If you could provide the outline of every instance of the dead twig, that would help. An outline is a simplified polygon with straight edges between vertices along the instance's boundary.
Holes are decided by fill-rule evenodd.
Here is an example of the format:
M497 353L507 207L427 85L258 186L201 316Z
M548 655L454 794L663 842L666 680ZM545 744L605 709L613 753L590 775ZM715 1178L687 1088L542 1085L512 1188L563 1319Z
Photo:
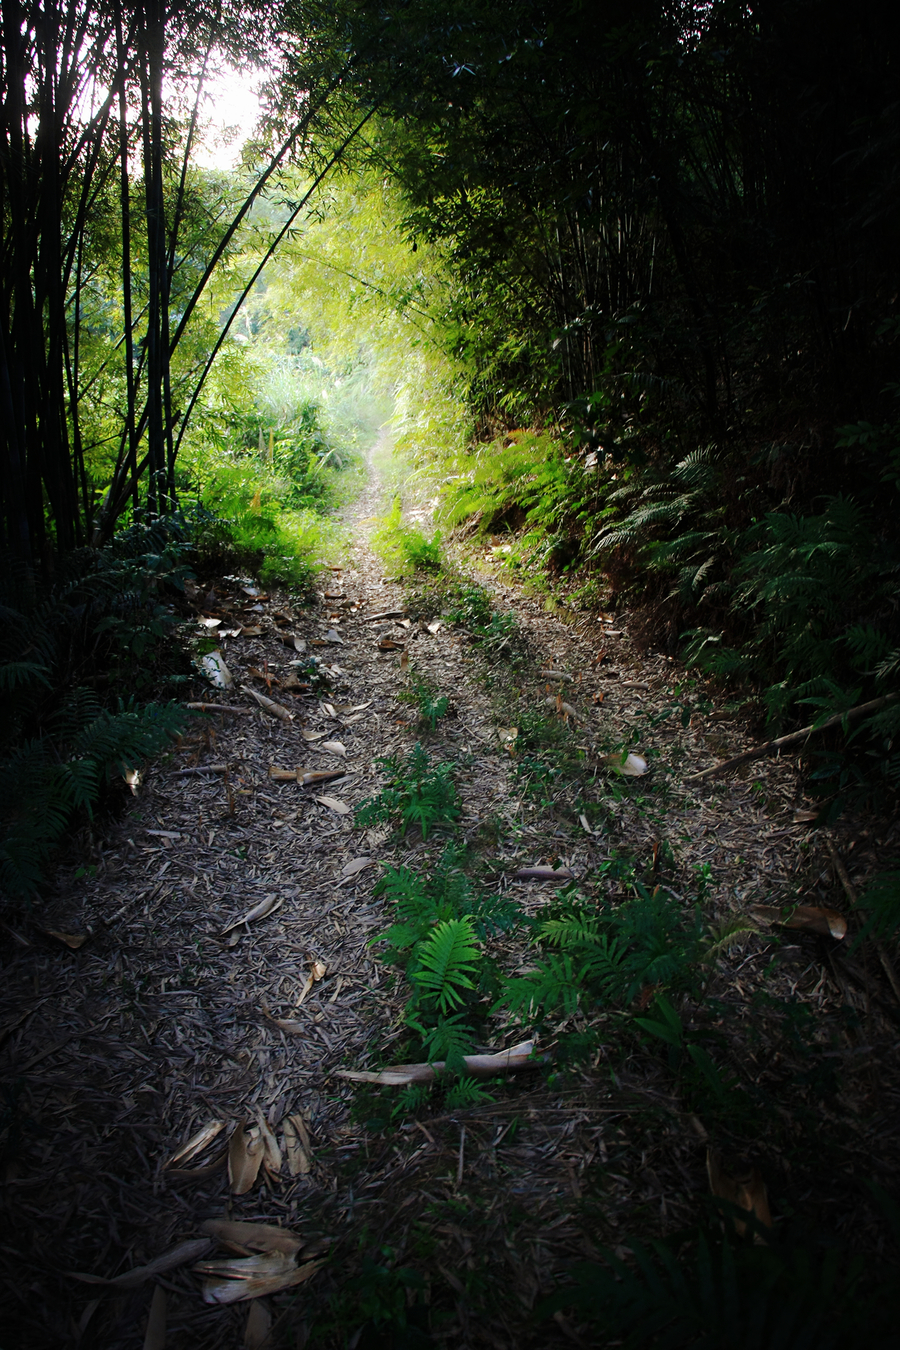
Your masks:
M209 713L220 713L249 716L253 715L253 709L221 704L201 702L190 702L184 705L184 706L191 710Z
M756 758L760 758L801 742L813 734L827 729L843 722L878 710L894 700L900 695L889 694L834 716L819 725L811 724L796 732L780 737L732 757L686 778L684 783L696 783L730 770Z

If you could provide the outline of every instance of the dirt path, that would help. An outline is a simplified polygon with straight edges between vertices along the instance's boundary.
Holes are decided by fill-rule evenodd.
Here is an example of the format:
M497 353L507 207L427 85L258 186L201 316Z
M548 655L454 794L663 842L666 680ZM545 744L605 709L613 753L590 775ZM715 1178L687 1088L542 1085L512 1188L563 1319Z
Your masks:
M202 1234L203 1222L223 1216L286 1226L315 1244L333 1238L337 1259L300 1292L276 1294L253 1316L276 1319L269 1345L303 1345L314 1308L320 1345L376 1345L359 1328L411 1299L425 1277L434 1342L456 1347L570 1344L574 1332L563 1319L535 1326L531 1311L558 1272L639 1224L687 1225L706 1187L704 1125L676 1099L662 1062L603 1063L563 1080L525 1074L486 1106L391 1124L384 1096L335 1078L335 1070L390 1063L404 993L367 944L383 925L383 904L371 894L382 863L429 869L447 840L354 828L352 809L379 788L378 757L407 751L423 733L397 695L406 685L400 650L453 704L426 746L431 759L457 763L463 806L461 834L527 909L545 904L554 887L511 878L516 867L555 864L588 883L623 852L651 866L665 856L668 888L690 906L701 887L709 920L756 900L836 899L823 842L810 843L793 821L797 787L792 763L767 763L722 784L685 791L684 774L743 744L738 725L691 711L670 659L637 656L624 627L585 615L573 623L488 577L497 604L518 616L523 662L496 675L460 625L442 621L426 591L411 599L369 551L365 530L380 506L374 481L350 513L355 539L342 572L325 573L318 602L307 609L229 578L200 577L196 618L221 618L223 657L236 682L232 690L198 689L196 697L240 710L212 716L170 758L150 768L130 811L97 848L96 877L62 874L58 894L36 924L4 932L0 1031L6 1159L2 1255L4 1345L141 1347L155 1289L165 1292L167 1337L146 1344L188 1350L242 1345L249 1305L205 1305L189 1262L119 1286L83 1282L72 1271L109 1281ZM546 668L573 675L565 695L576 708L562 732L589 767L622 746L651 757L648 789L592 777L590 833L561 782L541 800L514 771L502 731L524 707L556 714ZM781 959L794 988L820 1013L861 998L828 974L826 956L800 938ZM271 1134L269 1165L242 1196L229 1194L223 1144L234 1121ZM748 998L772 955L753 939L733 956ZM805 1180L780 1157L770 1157L769 1188L796 1194ZM305 788L270 771L346 771L330 784ZM164 1165L188 1139L224 1124L201 1153ZM248 688L290 709L284 722L257 705ZM879 1130L877 1111L856 1139L862 1158ZM309 656L319 659L315 688L302 688ZM343 1277L363 1271L356 1294L342 1293Z

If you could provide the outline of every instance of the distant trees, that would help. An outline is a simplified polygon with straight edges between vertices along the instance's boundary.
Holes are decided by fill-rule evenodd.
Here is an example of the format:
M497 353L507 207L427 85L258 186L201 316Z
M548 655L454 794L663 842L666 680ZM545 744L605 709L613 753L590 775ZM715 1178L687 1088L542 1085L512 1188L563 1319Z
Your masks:
M721 445L777 443L776 460L814 454L819 475L839 479L844 457L832 455L834 422L878 413L896 357L898 178L897 26L880 24L869 5L849 10L829 0L675 0L613 0L560 6L540 0L416 0L389 10L371 0L342 0L319 19L360 55L354 70L356 96L365 107L379 99L386 109L373 152L405 188L408 233L440 244L457 279L447 317L456 344L476 365L482 407L518 418L568 407L584 423L604 427L604 442L622 456L636 451L635 418L640 412L642 453L682 452L706 438Z
M120 0L3 0L0 80L5 95L0 108L0 548L23 561L50 568L53 552L108 538L125 507L141 498L149 517L165 508L174 495L174 466L179 444L238 304L323 177L371 114L365 110L309 171L310 189L284 206L273 236L256 242L259 265L251 279L231 279L225 324L202 312L201 300L237 247L256 201L273 187L282 168L302 158L343 72L340 61L315 96L294 99L293 116L281 118L279 139L256 171L235 182L198 172L191 165L206 72L219 61L264 64L277 38L279 12L260 0L146 1L126 5Z

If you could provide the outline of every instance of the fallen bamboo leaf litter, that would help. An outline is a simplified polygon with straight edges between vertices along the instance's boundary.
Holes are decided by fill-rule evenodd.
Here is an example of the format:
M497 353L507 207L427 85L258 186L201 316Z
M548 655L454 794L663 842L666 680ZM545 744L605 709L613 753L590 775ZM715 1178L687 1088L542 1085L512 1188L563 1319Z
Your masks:
M565 1198L574 1196L571 1177L582 1187L592 1168L601 1166L601 1142L620 1160L615 1169L625 1180L606 1180L621 1234L628 1220L630 1198L653 1190L657 1209L664 1199L673 1225L682 1217L686 1226L693 1212L679 1205L679 1167L668 1170L668 1158L686 1169L696 1190L702 1177L703 1153L685 1124L691 1143L641 1132L641 1115L627 1095L554 1095L547 1091L541 1071L515 1075L514 1097L462 1111L465 1127L462 1175L459 1179L460 1109L442 1113L457 1119L443 1122L439 1106L421 1117L428 1136L401 1115L390 1133L396 1149L378 1162L380 1143L346 1121L345 1110L352 1084L345 1081L334 1095L334 1068L379 1073L392 1059L415 1058L415 1052L390 1055L391 1002L384 992L383 972L365 944L384 929L378 919L382 909L371 894L377 872L374 864L343 879L344 863L362 856L422 873L438 859L447 839L440 838L422 852L417 837L401 847L379 832L350 831L351 811L378 787L372 766L378 755L405 751L413 735L391 721L397 673L395 660L384 664L384 684L367 683L377 673L378 652L359 655L374 636L357 618L357 628L341 625L351 676L334 675L327 697L340 720L354 704L374 701L380 721L371 716L355 726L351 748L357 777L338 773L349 785L339 790L350 809L343 818L313 799L323 778L303 780L317 761L299 730L322 727L317 696L303 692L289 707L296 714L293 723L256 713L256 700L238 716L207 719L219 741L205 747L197 764L178 756L170 776L152 768L137 803L146 813L141 826L128 829L135 847L113 841L108 850L111 872L85 884L89 895L96 897L97 911L107 917L135 897L137 903L120 926L125 949L123 979L131 976L130 966L146 944L138 971L150 993L137 997L137 1014L153 1045L126 1028L121 1039L155 1060L124 1060L121 1052L102 1050L115 1092L137 1104L129 1118L126 1105L96 1108L99 1123L124 1110L123 1121L156 1122L156 1106L165 1107L164 1127L155 1122L146 1151L156 1170L155 1159L172 1158L183 1140L198 1133L204 1122L226 1120L226 1126L200 1152L171 1164L160 1174L163 1198L177 1186L179 1200L207 1213L225 1204L228 1193L223 1150L235 1115L250 1146L261 1141L263 1153L255 1181L243 1195L234 1195L235 1220L260 1216L277 1225L289 1181L330 1187L335 1174L331 1161L335 1149L361 1162L372 1149L372 1161L356 1168L357 1181L372 1183L370 1190L353 1193L378 1199L388 1230L402 1233L401 1215L427 1222L438 1246L440 1264L453 1275L463 1258L459 1237L437 1232L421 1190L434 1197L447 1225L471 1239L476 1235L463 1211L452 1215L445 1207L458 1186L458 1202L480 1193L496 1202L495 1216L503 1215L511 1187L530 1214L515 1240L520 1272L559 1269L579 1257L577 1218L567 1217ZM504 887L516 871L543 857L552 873L559 869L550 862L561 855L581 886L599 886L591 869L604 861L628 824L619 820L614 831L602 809L603 777L583 804L570 792L551 828L542 821L540 808L528 814L528 800L505 775L516 771L516 763L490 730L491 716L483 703L478 717L471 716L472 687L466 683L466 664L473 656L457 652L449 634L439 630L414 650L440 688L454 690L467 726L490 734L439 741L447 758L460 758L459 744L471 747L472 758L459 778L466 800L463 829L474 838L482 823L492 830L489 858L501 854L497 886ZM760 894L783 914L802 892L780 870L765 832L785 822L769 820L752 795L736 783L737 800L717 812L714 805L674 816L686 836L684 870L711 859L715 885L723 887L735 856L755 856L766 887ZM151 1242L131 1219L102 1172L116 1173L119 1163L101 1149L131 1149L126 1128L117 1126L86 1144L98 1161L91 1187L96 1194L105 1195L128 1245L136 1250L135 1269L171 1247L172 1241ZM248 637L227 647L228 657L237 677L247 683L246 666L272 670L283 680L290 652L275 632L270 613L256 625L264 630L260 639ZM248 914L266 894L291 895L299 884L301 894L279 913L249 922L254 941L231 950L219 939L225 926ZM602 752L625 737L595 735L594 722L619 716L615 709L598 709L591 698L599 689L586 678L581 704L590 711L591 724L577 733L591 763L602 762ZM100 954L94 941L86 944L76 960L61 946L53 958L57 980L69 963L78 982L99 980ZM330 1002L341 977L315 983L295 1016L290 1014L300 984L308 975L313 954L334 971L347 972L343 992ZM154 1229L174 1240L199 1228L176 1228L177 1215L167 1211L147 1188L145 1210ZM663 1077L649 1078L641 1089L677 1130L682 1120ZM210 1279L224 1286L239 1279L236 1274L196 1275L183 1268L176 1281L166 1278L171 1320L181 1315L176 1287L184 1281ZM553 876L547 885L516 885L516 895L536 915L552 893ZM106 1088L77 1039L68 1047L85 1083L95 1083L98 1094ZM312 1160L292 1120L309 1105L318 1155ZM821 934L792 930L806 963L815 961ZM75 985L63 982L59 999L76 1032L79 1028ZM557 636L555 661L574 669L590 669L590 654L570 655ZM258 1105L280 1152L281 1166L278 1182L270 1181L275 1155L266 1143L255 1109ZM234 1300L240 1312L229 1326L230 1343L239 1344L248 1321L246 1299ZM628 1137L595 1132L595 1123L602 1119L600 1102ZM137 1152L128 1152L128 1176L136 1187L144 1186L144 1166ZM215 765L224 777L226 759L235 800L234 812L227 812ZM93 931L103 933L106 967L115 959L115 949L106 951L107 932L90 906L86 914ZM354 1210L341 1173L337 1175L339 1214L349 1216ZM99 1209L96 1222L86 1210L75 1212L76 1231L95 1222L102 1233L108 1221ZM167 835L151 836L154 851L140 852L148 840L143 829L158 827L172 836L161 855L157 843ZM653 737L653 761L667 766L671 740ZM501 1136L495 1150L504 1175L502 1188L490 1176L491 1142ZM57 931L79 933L80 926L71 915L62 913L51 922ZM498 1250L495 1272L513 1288L520 1276L503 1264ZM666 666L656 663L645 682L662 689L667 677ZM784 766L773 761L764 768L783 789L789 780ZM167 948L161 951L144 936L153 924L167 935ZM323 629L300 613L294 622L305 637ZM544 1242L549 1220L549 1243L538 1260L529 1254L529 1241ZM59 1044L60 1037L43 1033L32 1053ZM128 1263L91 1266L102 1276L119 1272ZM208 1304L210 1316L229 1314L229 1301ZM269 764L293 766L282 780L269 775ZM369 1085L394 1099L403 1084ZM639 818L632 827L635 855L643 844ZM272 811L285 813L286 828L273 832ZM201 771L177 780L178 765L187 763ZM199 940L200 975L192 974L190 963ZM748 939L745 955L767 941L765 935ZM273 1020L263 1014L263 1001L286 1016ZM101 1303L87 1334L92 1336L105 1314ZM202 1098L194 1087L192 1063L202 1075ZM514 823L523 835L504 834L504 819ZM541 670L556 669L549 653L540 662ZM632 672L616 646L622 676ZM520 720L511 702L504 723ZM15 1193L15 1203L28 1202L27 1188ZM411 1142L413 1136L426 1148L418 1158ZM579 827L578 815L582 813L595 834ZM593 1093L601 1093L596 1071L591 1071ZM39 943L45 960L53 950L49 942ZM154 1097L139 1091L145 1082L154 1085ZM696 732L690 727L682 739L691 746ZM535 624L550 627L552 621L535 614ZM502 1131L517 1117L521 1121L509 1135ZM490 1331L503 1342L504 1330L493 1324ZM829 1005L826 985L815 995ZM553 833L577 829L578 839ZM225 1043L236 1058L228 1058L218 1047ZM784 1185L771 1182L777 1200ZM818 973L813 969L807 981L811 990ZM642 1170L640 1139L648 1156ZM520 744L516 760L531 753ZM441 1176L448 1178L449 1191L441 1190ZM242 1260L253 1250L231 1252ZM271 1306L277 1310L281 1295L275 1293ZM158 993L162 975L167 976L167 985ZM674 879L662 870L663 885ZM146 1145L144 1133L136 1132L137 1141ZM374 1060L367 1057L374 1047L380 1057ZM479 1261L483 1254L476 1240L475 1253ZM583 1153L578 1139L587 1133ZM70 1181L60 1180L61 1195ZM464 730L455 721L447 729ZM284 1033L278 1021L294 1029ZM684 887L686 904L693 894ZM652 840L662 837L654 826ZM102 1327L94 1338L102 1343ZM253 1059L258 1047L262 1062ZM241 1076L248 1071L250 1087ZM560 733L568 732L559 718ZM251 1307L264 1306L250 1298Z

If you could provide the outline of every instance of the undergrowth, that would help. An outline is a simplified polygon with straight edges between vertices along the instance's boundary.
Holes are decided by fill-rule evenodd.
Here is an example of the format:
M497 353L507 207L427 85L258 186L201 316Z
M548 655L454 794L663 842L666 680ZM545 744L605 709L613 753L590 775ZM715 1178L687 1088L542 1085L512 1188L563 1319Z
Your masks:
M150 527L133 526L104 549L73 554L53 585L43 589L32 574L10 565L5 569L0 604L0 686L4 694L0 727L0 887L7 900L30 900L39 892L48 864L68 825L79 812L89 816L105 793L111 778L138 769L142 761L168 746L192 715L173 702L139 705L134 694L123 700L118 693L123 687L145 693L189 680L186 661L172 640L177 616L166 598L181 591L189 574L185 559L189 545L183 520L173 518Z
M381 521L373 532L371 540L373 548L384 560L386 564L402 576L418 573L440 572L443 565L440 534L436 531L430 539L418 528L404 523L401 498L396 496L390 511Z
M571 1271L572 1283L543 1302L538 1314L545 1319L564 1309L628 1350L665 1346L677 1350L863 1350L894 1345L899 1302L892 1268L795 1227L778 1237L758 1224L742 1241L735 1238L735 1221L746 1222L746 1212L719 1200L719 1222L707 1220L694 1232L650 1244L630 1239L628 1260L614 1251L602 1250L599 1261L579 1264ZM896 1242L900 1240L900 1211L887 1195L873 1187Z
M438 722L447 716L450 706L449 696L439 694L431 682L417 670L411 667L409 673L409 685L397 693L398 700L417 707L420 721L430 732L436 731Z
M456 765L446 762L432 766L422 745L418 742L402 761L396 755L377 760L388 780L387 786L356 809L356 824L366 826L381 823L394 823L403 835L412 824L421 828L423 839L436 827L452 825L460 815L461 807L452 775Z

